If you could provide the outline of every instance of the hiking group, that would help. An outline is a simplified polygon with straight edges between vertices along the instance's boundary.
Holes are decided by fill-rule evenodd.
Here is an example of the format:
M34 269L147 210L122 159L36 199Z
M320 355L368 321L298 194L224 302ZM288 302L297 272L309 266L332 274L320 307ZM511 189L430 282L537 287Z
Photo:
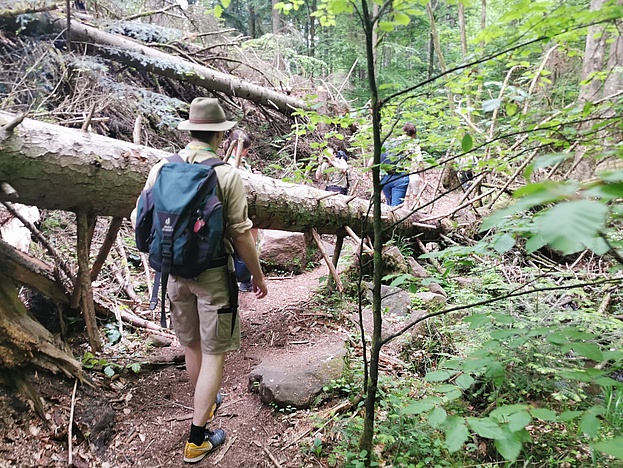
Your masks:
M150 265L158 272L162 285L162 323L165 327L164 302L168 292L171 324L181 345L185 348L186 369L194 389L193 417L183 456L185 462L193 463L201 460L210 452L225 442L226 434L222 428L211 430L207 428L222 400L220 389L226 353L240 348L240 321L238 317L238 283L235 272L245 273L240 284L254 293L257 299L263 299L268 292L256 249L252 222L249 218L245 189L237 167L226 163L216 156L226 133L238 124L227 119L217 99L200 97L193 100L190 107L189 119L180 123L178 129L190 132L190 143L177 154L159 161L150 171L145 187L132 214L137 246L141 251L148 252ZM250 145L240 134L232 132L226 149L236 145L238 162ZM157 282L153 293L157 300Z

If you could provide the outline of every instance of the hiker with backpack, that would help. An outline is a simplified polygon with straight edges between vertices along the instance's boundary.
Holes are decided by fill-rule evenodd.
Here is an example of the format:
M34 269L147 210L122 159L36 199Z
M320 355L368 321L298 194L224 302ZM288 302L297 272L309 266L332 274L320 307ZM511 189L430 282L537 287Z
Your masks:
M231 130L222 145L225 152L224 160L235 167L240 168L248 172L252 172L251 168L246 159L245 159L251 146L251 140L247 133L240 129ZM246 265L234 251L234 262L237 280L240 292L253 292L253 287L251 279L252 275L250 271ZM258 228L252 228L251 233L255 244L257 244Z
M415 125L411 123L407 123L402 127L405 134L397 138L391 140L383 147L383 151L381 155L381 169L385 174L381 180L382 190L388 205L393 206L399 206L404 202L410 183L416 187L419 183L419 175L411 173L416 172L423 159L421 150L416 140L417 132ZM416 176L410 178L410 174Z
M149 252L149 262L162 276L162 303L168 290L172 324L179 341L185 348L186 368L194 388L193 417L183 456L184 462L197 463L226 440L223 429L208 430L207 426L222 399L219 392L226 353L240 348L240 321L238 317L238 289L231 256L235 250L251 272L253 289L257 299L262 299L268 292L251 232L253 224L249 218L245 189L238 171L217 158L216 152L222 141L224 132L234 127L236 122L228 121L217 99L201 97L192 101L188 120L180 123L177 129L190 131L191 141L179 154L163 159L152 168L132 216L138 249ZM166 326L164 314L160 322Z

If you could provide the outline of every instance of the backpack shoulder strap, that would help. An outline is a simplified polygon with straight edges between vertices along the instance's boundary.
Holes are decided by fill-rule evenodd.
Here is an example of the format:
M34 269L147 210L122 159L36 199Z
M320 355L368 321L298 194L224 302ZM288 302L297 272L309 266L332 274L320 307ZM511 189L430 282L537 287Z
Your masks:
M167 159L167 162L178 163L182 163L186 161L177 153L176 153L163 159Z
M224 161L219 158L211 158L201 162L200 164L212 167L218 166L226 164Z

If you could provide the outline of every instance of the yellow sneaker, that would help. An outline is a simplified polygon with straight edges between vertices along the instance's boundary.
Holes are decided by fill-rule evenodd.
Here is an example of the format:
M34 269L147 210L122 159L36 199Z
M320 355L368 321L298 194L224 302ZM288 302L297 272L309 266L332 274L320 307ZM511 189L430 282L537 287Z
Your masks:
M206 430L204 442L199 446L191 442L186 442L184 453L184 461L188 463L195 463L200 461L208 454L224 443L226 436L225 431L221 429L215 429L214 431Z

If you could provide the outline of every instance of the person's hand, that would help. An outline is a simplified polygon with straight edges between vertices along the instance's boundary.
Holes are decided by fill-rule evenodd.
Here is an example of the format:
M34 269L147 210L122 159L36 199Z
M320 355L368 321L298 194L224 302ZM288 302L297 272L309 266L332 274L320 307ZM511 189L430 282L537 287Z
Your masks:
M265 297L268 293L268 289L264 277L256 278L254 275L252 278L253 291L257 299L261 299Z

